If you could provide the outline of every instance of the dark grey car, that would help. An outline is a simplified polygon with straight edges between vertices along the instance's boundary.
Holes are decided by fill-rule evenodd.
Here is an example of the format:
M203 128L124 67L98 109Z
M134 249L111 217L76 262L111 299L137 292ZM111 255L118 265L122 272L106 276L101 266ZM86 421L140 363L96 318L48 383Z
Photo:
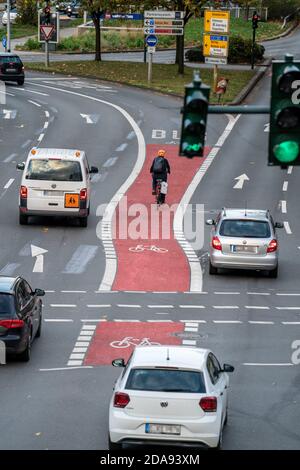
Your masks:
M18 85L23 85L25 79L24 66L19 56L13 53L8 53L0 52L0 80L7 82L12 81L17 82Z

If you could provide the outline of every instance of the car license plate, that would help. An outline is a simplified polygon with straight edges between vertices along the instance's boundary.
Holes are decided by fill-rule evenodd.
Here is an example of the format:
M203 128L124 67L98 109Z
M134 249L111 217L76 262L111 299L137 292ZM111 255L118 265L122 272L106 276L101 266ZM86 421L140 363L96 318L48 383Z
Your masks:
M145 432L149 434L161 434L180 435L181 433L181 426L179 425L172 425L158 424L154 424L146 423L145 428Z
M14 68L7 68L7 70L6 68L7 72L12 73L14 73L18 71Z
M257 253L257 246L253 246L239 245L231 245L231 251L234 252L254 253Z
M44 193L45 196L54 196L52 197L63 196L64 194L64 192L63 191L49 190L45 190Z

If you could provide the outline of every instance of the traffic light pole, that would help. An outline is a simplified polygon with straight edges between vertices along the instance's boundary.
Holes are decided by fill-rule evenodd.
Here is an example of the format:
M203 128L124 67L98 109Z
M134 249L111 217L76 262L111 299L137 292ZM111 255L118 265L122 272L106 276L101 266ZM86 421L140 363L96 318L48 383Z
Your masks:
M255 61L255 50L256 34L256 28L253 28L253 34L252 45L251 62L251 67L252 71L254 69Z
M45 66L48 67L49 67L49 40L45 40Z

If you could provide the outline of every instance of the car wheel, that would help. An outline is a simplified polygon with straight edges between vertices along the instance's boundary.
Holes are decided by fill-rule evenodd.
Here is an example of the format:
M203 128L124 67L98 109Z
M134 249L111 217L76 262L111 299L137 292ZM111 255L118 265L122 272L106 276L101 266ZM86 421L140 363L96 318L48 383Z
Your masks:
M218 268L214 267L209 260L209 274L212 275L216 275L218 272Z
M31 354L31 332L28 338L26 349L19 355L20 360L24 362L28 362L30 360Z
M277 278L278 276L278 265L276 268L270 271L269 272L269 277L272 278Z
M28 223L28 216L27 216L23 214L19 214L19 224L22 225L27 225Z
M111 441L109 435L108 437L108 447L110 451L117 451L122 450L122 444L118 443L115 443Z
M20 80L19 81L18 79L17 84L20 86L24 85L24 79Z
M80 227L87 227L88 223L88 218L87 216L85 217L79 218L79 223Z
M38 329L36 333L36 338L39 338L41 336L42 322L42 315L40 315L40 319Z

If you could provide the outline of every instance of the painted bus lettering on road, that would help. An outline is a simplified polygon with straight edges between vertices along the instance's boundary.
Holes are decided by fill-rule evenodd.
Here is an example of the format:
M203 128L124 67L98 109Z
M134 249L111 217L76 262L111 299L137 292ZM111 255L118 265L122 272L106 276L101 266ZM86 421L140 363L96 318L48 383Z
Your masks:
M167 135L167 131L162 129L153 129L152 132L152 139L161 139L161 140L165 139L170 136ZM173 141L174 140L179 140L180 138L179 131L177 130L172 130L171 132Z

